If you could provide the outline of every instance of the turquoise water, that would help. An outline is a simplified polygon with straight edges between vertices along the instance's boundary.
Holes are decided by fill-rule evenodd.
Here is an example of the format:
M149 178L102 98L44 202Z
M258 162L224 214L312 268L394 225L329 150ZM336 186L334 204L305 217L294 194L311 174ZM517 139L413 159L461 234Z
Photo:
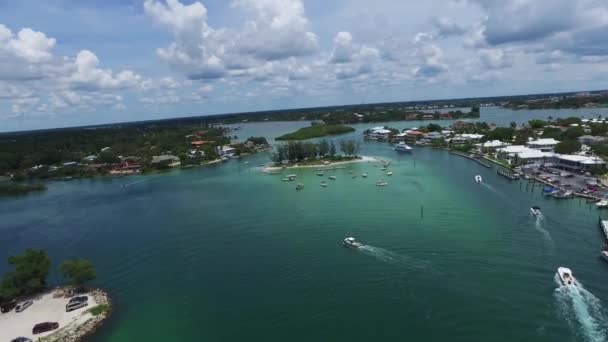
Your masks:
M0 250L4 257L30 247L47 249L55 261L76 255L92 259L99 270L96 285L108 289L114 299L116 312L93 341L362 341L588 341L607 341L608 264L597 258L602 240L597 224L598 210L578 199L561 201L542 198L539 188L523 182L510 182L472 161L440 151L420 148L410 155L397 154L384 143L364 143L362 154L390 159L393 176L387 177L376 163L359 163L332 172L338 179L333 181L315 175L315 169L291 170L306 187L296 192L294 183L281 182L282 175L261 174L258 165L268 161L267 153L220 165L148 176L50 183L48 192L0 202ZM583 286L572 289L559 288L553 277L558 266L570 267ZM341 239L352 235L366 245L360 252L341 247ZM530 216L528 207L539 204L546 216L541 221ZM377 188L374 184L379 178L389 182L389 187ZM484 184L473 182L475 174L483 175ZM369 178L353 178L349 171L357 175L368 172ZM291 123L272 130L291 130ZM330 184L326 189L318 186L323 179ZM239 135L251 132L248 124ZM0 273L8 268L2 263Z

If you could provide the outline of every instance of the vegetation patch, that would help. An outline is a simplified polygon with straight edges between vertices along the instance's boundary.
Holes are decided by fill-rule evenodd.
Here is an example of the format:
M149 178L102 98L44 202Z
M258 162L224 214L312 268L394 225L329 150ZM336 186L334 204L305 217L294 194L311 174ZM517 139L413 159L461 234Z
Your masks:
M299 129L295 132L289 133L276 138L276 140L304 140L314 138L322 137L330 135L336 135L343 134L355 131L352 127L340 125L329 125L316 122L313 122L311 126Z
M8 184L4 185L0 185L0 196L5 195L17 195L24 194L37 191L41 191L46 190L46 186L41 184L32 184L28 185L24 184Z
M103 305L99 305L88 310L93 316L97 316L104 313L108 312L111 310L111 306L106 304L101 304Z

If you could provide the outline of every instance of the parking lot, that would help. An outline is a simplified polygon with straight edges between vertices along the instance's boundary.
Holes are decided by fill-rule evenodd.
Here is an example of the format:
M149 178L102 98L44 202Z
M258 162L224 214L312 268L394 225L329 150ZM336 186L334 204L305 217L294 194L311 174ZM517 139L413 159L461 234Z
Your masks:
M600 184L593 175L569 172L549 167L528 166L521 169L526 174L534 176L550 183L557 187L563 188L569 190L579 193L591 195L597 197L604 197L608 195L608 189Z

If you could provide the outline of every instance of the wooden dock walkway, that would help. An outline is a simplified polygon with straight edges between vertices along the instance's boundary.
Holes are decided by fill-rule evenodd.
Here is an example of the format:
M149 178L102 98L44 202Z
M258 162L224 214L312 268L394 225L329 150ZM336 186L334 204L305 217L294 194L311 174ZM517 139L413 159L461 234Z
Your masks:
M491 165L484 162L470 155L468 155L464 153L459 152L450 150L449 153L451 154L460 156L474 161L478 163L487 168L491 168Z

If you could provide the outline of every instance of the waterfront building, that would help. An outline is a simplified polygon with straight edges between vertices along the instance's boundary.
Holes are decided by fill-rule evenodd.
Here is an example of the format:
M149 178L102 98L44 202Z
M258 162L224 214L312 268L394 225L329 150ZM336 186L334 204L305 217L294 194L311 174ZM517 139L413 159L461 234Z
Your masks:
M389 134L390 136L391 131L381 126L379 127L375 127L371 129L368 135L368 138L374 140L388 140Z
M593 156L577 155L556 155L555 158L554 165L555 167L569 171L576 172L589 171L594 168L605 168L606 162L602 159L598 157Z
M544 152L554 151L555 146L560 142L552 138L546 138L544 139L539 139L527 142L527 146L530 148L540 150Z
M580 136L578 139L581 144L588 145L592 145L604 142L606 139L605 137L588 135L582 135L584 136Z

